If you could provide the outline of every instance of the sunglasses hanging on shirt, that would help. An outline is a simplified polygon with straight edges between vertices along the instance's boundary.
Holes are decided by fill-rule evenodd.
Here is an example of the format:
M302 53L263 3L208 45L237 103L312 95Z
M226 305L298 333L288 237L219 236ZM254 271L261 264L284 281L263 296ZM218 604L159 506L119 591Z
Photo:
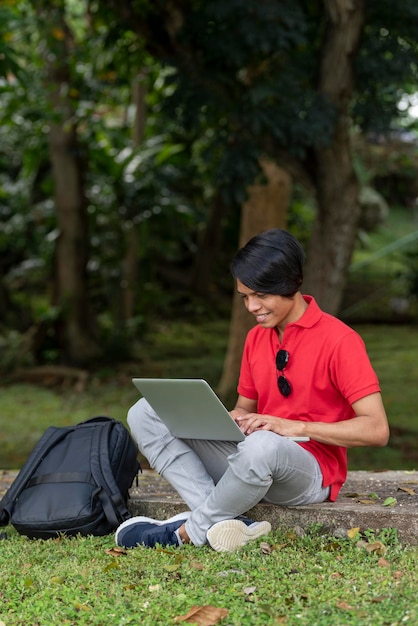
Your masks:
M276 367L280 374L277 380L278 388L280 392L284 397L288 397L292 390L291 384L286 378L284 374L284 370L289 360L289 354L286 350L280 349L276 355Z

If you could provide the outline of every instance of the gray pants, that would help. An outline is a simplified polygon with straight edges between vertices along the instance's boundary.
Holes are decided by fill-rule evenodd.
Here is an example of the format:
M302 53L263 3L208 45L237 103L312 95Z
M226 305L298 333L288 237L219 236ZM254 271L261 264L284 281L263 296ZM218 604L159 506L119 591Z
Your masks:
M173 436L143 397L128 411L128 425L140 451L149 462L151 466L175 488L192 512L186 523L186 530L193 544L198 546L206 543L206 532L214 523L227 519L232 519L246 512L262 500L271 503L281 505L298 505L322 502L329 497L329 488L322 487L322 475L319 465L313 455L298 444L269 431L256 431L238 444L231 442L188 439L178 439Z

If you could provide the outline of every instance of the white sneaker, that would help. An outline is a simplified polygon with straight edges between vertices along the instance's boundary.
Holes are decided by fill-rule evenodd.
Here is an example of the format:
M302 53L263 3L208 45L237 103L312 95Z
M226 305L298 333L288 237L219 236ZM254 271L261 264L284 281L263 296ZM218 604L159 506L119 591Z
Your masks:
M210 546L216 551L232 551L242 546L251 541L268 534L271 532L271 525L268 521L254 522L248 525L237 519L231 519L222 521L214 524L207 532L207 540Z

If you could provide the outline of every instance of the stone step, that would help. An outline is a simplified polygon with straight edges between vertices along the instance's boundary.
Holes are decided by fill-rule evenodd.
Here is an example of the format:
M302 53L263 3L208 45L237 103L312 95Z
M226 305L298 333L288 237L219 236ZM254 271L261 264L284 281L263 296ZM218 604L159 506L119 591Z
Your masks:
M285 507L261 503L248 512L248 516L256 520L268 520L274 529L292 529L297 527L306 529L319 523L328 532L340 534L358 526L361 531L372 529L378 532L385 528L396 528L401 543L418 545L418 471L388 471L378 472L354 471L350 473L337 501L305 506ZM145 470L138 477L130 491L129 507L132 515L143 515L158 519L166 519L187 509L186 505L167 481L151 470ZM8 470L0 471L0 497L5 493L18 472Z
M341 491L337 501L305 506L286 507L260 503L246 514L254 520L268 520L274 529L291 529L297 527L304 529L318 523L331 533L342 533L353 528L359 527L361 531L369 529L379 531L385 528L397 528L400 541L406 544L418 544L418 471L387 471L379 472L353 471L348 473L347 480ZM131 490L130 509L133 515L143 515L158 519L166 519L187 509L185 504L168 482L151 470L145 470L138 478L138 486L134 485Z

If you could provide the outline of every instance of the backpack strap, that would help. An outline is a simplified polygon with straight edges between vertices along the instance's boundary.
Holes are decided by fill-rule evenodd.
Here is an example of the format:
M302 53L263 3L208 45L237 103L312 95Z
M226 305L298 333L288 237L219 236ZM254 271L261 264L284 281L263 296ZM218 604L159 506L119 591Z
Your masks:
M110 432L116 423L114 419L102 423L100 429L96 423L93 433L91 452L91 470L93 478L100 490L97 494L101 501L107 520L115 527L131 516L114 477L109 458L109 454Z
M78 423L77 426L81 426L98 423L110 423L114 424L118 422L113 418L106 416L102 416L98 415Z
M61 472L59 473L52 473L34 477L30 478L26 485L27 488L42 484L71 483L86 483L91 484L91 476L89 473L75 472Z

